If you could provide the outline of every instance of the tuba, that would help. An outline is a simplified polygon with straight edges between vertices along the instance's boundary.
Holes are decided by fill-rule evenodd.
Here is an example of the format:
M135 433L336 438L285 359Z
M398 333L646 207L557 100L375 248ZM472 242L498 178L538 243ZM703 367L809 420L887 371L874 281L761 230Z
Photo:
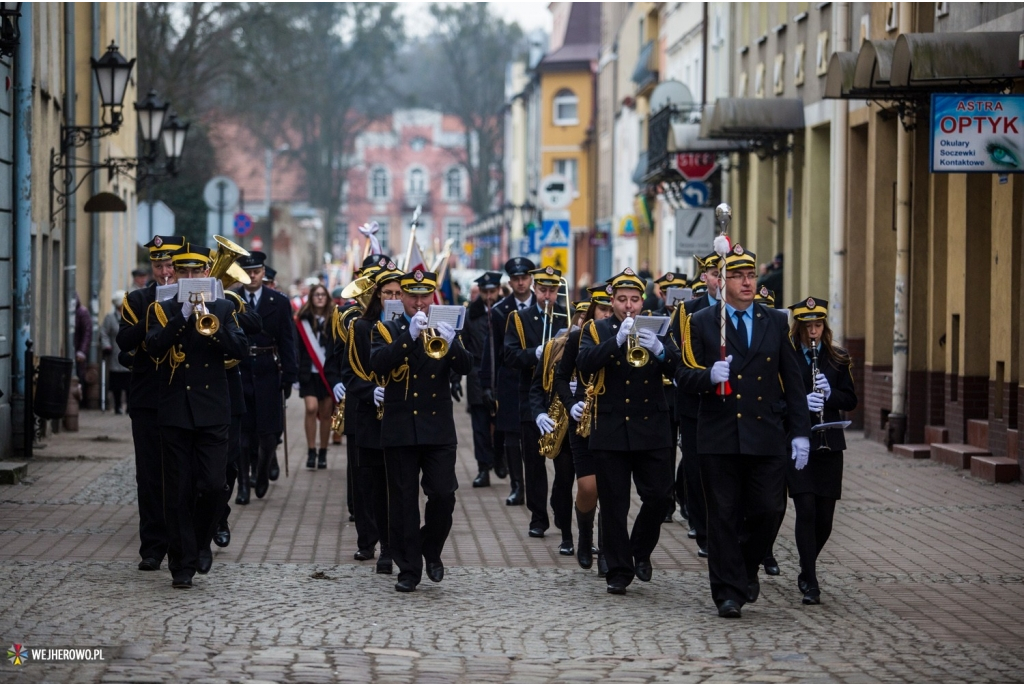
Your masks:
M217 251L210 269L210 276L220 280L225 290L238 283L246 285L252 281L245 270L236 263L237 258L248 256L250 253L232 241L222 236L215 235L214 239L220 247Z
M373 295L375 283L371 276L360 276L344 287L341 293L341 297L345 299L354 299L361 305L364 310L367 308Z

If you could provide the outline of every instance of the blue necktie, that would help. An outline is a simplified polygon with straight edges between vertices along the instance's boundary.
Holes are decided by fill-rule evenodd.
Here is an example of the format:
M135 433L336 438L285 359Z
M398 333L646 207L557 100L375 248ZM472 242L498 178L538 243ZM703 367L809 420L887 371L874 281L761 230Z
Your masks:
M747 329L745 325L745 312L737 310L733 313L737 321L736 327L742 344L740 350L745 352L748 348L748 338Z

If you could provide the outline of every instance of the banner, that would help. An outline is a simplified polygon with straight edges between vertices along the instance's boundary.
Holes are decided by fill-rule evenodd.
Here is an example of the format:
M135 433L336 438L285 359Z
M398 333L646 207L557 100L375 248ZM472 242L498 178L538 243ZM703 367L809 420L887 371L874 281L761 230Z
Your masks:
M931 103L930 170L934 173L995 173L1000 174L1024 172L1024 95L976 94L946 94L932 93Z

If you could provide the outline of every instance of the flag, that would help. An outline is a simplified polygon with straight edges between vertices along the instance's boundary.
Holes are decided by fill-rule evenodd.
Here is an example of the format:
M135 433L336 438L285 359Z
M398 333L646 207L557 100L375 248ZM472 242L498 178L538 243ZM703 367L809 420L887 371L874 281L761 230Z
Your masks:
M426 272L427 268L426 259L421 250L415 237L415 229L410 232L410 238L411 244L408 246L406 262L403 268L407 274L418 268Z
M454 302L454 298L450 270L446 268L438 284L435 296L435 303L442 304L454 305L459 303ZM441 297L441 301L437 302L437 292Z

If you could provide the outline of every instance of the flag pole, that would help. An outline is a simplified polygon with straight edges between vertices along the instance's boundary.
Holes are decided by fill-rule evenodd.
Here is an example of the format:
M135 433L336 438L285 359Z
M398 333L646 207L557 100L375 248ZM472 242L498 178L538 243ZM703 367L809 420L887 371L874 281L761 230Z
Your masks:
M409 262L411 258L412 247L416 239L416 229L418 225L421 212L421 207L419 204L415 209L411 224L410 237L404 262L403 263L403 269L407 271L409 267Z

